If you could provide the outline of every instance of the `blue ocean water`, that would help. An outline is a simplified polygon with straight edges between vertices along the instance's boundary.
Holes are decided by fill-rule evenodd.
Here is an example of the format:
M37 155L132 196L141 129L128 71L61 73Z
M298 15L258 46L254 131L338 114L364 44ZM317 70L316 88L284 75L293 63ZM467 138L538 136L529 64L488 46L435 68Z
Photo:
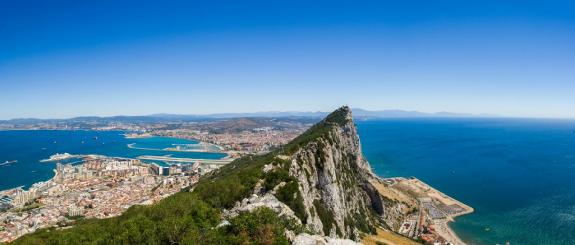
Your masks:
M198 142L189 140L160 137L126 139L120 131L77 131L24 130L20 131L0 131L0 164L9 161L17 160L18 162L0 167L0 190L21 186L27 187L36 182L48 180L54 176L55 162L39 163L40 160L48 158L53 154L66 152L72 154L96 154L120 157L135 157L143 155L151 155L162 156L169 155L176 157L214 159L222 158L226 154L214 153L186 152L169 152L160 150L174 145L171 144L193 144ZM152 150L130 149L127 145L133 143L138 147L154 149L158 150Z
M415 176L451 196L475 208L475 213L457 218L451 226L461 238L471 244L504 244L507 240L512 244L575 244L575 121L558 120L496 119L391 119L378 121L361 121L357 123L364 153L376 173L383 177L402 176Z
M377 121L357 121L364 153L377 174L384 177L401 176L415 176L448 194L474 207L475 213L458 218L452 227L462 239L472 244L502 244L508 240L512 244L575 244L575 121L511 119L392 119ZM74 154L99 154L124 157L134 157L142 155L171 155L175 157L204 158L222 158L224 154L158 151L131 149L126 144L135 143L137 147L160 149L173 146L172 144L190 144L194 141L158 137L137 139L126 139L118 132L74 131L0 131L0 163L18 159L18 163L0 167L0 190L45 180L52 177L55 163L39 163L38 161L56 153L68 152Z

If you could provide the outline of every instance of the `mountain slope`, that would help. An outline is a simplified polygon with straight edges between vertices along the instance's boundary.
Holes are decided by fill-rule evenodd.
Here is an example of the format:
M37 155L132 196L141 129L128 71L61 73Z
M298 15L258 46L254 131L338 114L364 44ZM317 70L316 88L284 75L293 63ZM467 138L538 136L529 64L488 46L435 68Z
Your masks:
M79 243L168 244L241 244L245 243L264 244L306 243L312 241L331 241L346 242L359 241L361 236L374 233L377 227L397 227L405 214L411 210L410 206L414 200L408 197L397 198L380 194L386 189L381 181L373 175L367 162L362 156L359 138L349 108L342 107L280 149L264 155L245 156L204 177L192 188L167 198L151 206L135 206L119 217L102 220L85 220L68 229L46 229L18 239L15 244L75 244Z
M289 169L290 175L296 178L302 194L307 216L305 222L307 227L316 233L333 237L357 239L360 232L372 233L378 221L371 214L383 214L382 199L377 195L373 195L374 191L368 180L371 175L369 165L362 157L359 140L349 109L344 107L331 114L323 121L317 125L325 131L294 151Z

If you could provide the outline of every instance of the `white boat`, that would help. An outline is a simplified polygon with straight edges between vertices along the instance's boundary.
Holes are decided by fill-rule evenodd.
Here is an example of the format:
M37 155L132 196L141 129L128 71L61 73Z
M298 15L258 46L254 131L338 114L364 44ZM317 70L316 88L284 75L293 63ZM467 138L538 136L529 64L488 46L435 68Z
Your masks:
M12 160L14 161L5 161L4 163L0 163L0 166L4 166L9 165L13 163L17 163L19 161L15 160Z

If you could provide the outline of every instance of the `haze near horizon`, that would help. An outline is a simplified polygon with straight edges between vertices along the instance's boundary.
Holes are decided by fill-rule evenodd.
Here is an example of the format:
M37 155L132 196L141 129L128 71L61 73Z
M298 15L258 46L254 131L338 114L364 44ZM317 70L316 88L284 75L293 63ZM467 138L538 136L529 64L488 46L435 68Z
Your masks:
M172 1L165 3L146 1L51 2L37 1L0 2L0 92L0 119L23 118L67 118L79 116L146 115L157 113L186 114L273 111L329 111L343 104L371 110L398 109L432 112L441 111L521 117L574 118L575 64L575 3L566 1L483 1L474 3L453 1L413 1L401 3L389 1L313 1L271 2L267 1L225 2Z

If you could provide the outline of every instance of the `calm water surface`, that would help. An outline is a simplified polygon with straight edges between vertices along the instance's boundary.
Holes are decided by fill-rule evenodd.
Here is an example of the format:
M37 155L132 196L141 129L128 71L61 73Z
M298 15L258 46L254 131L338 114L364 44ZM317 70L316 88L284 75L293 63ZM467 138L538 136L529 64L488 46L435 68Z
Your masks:
M575 121L491 119L394 119L377 121L361 121L357 122L364 153L377 174L384 177L401 176L415 176L448 194L474 207L476 213L458 218L451 226L464 240L472 244L494 244L509 241L513 244L575 244ZM9 160L19 160L16 164L0 167L0 190L45 180L53 176L54 163L38 163L54 153L67 152L73 154L99 154L124 157L134 157L142 155L171 155L175 157L204 158L222 158L224 154L172 152L129 149L126 144L135 143L138 147L159 149L170 147L174 144L188 144L194 141L158 137L139 139L126 139L118 132L74 131L0 131L0 163Z
M169 147L173 147L173 144L192 144L197 142L188 140L160 137L156 137L132 139L125 139L121 131L54 131L44 130L40 131L24 130L22 131L0 131L0 163L17 160L17 163L4 166L0 166L0 190L21 186L29 186L33 183L50 179L54 174L55 162L42 163L38 161L48 158L53 154L66 152L72 154L98 154L110 156L134 158L143 155L153 155L160 156L169 155L176 157L216 159L224 157L224 154L214 153L182 152L169 152L160 150ZM131 149L126 146L134 142L136 147L155 149L159 150L149 150Z
M384 177L399 176L416 176L447 194L475 208L476 213L458 218L451 226L463 239L471 244L502 244L508 240L512 244L575 244L575 121L510 119L392 119L379 121L363 121L357 123L364 152L372 167L377 174Z

